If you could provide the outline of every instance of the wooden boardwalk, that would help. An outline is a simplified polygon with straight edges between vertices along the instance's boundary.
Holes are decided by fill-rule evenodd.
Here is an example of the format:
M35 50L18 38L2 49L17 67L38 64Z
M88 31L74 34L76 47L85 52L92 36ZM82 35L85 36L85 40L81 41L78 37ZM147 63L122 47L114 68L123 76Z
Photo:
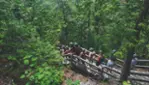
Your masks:
M122 65L118 64L117 64L112 68L102 64L103 65L95 66L97 65L93 62L90 62L90 61L86 59L82 59L81 57L74 55L67 55L65 56L64 57L66 62L67 60L67 65L68 63L70 64L74 67L80 70L81 72L88 73L88 74L93 76L97 78L98 79L105 79L112 78L116 80L117 81L119 81L121 72L121 70ZM133 81L133 84L138 85L149 85L149 72L140 72L133 70L132 69L129 77L129 79L132 83ZM123 62L122 59L121 62ZM119 67L120 65L121 67Z

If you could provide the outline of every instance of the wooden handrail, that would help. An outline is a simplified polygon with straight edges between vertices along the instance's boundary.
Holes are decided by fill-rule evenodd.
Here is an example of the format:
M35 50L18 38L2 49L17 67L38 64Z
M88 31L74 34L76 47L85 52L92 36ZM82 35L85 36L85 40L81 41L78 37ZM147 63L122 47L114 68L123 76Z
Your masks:
M114 68L106 67L108 66L104 67L105 68L110 70L116 73L120 74L122 73L118 71L113 69Z
M78 60L82 61L91 66L96 67L94 68L87 67L87 69L89 69L93 71L94 72L99 73L98 70L114 78L118 79L119 75L120 77L121 72L118 70L111 68L107 66L104 66L100 65L99 67L91 63L86 61L87 60L80 58L82 57L80 57L76 55L68 54L64 56L71 56L69 60L71 61L72 60L76 63L78 62L74 60L76 59L73 59L73 57L77 58ZM141 77L142 76L146 77L145 76L149 77L149 73L145 72L145 73L135 71L131 71L130 73L131 77L130 75L128 79L131 80L143 82L145 82L149 83L149 80L147 79L145 79L135 78L135 75L137 75ZM122 68L122 65L120 65L124 63L124 61L123 60L116 58L117 62L121 63L119 64L116 63L115 65ZM149 66L135 65L136 68L145 68L149 69ZM148 63L149 61L149 60L145 60L141 59L136 61L139 62L144 62ZM110 71L112 71L116 73L117 74L119 74L117 76L110 73ZM106 61L109 59L105 58ZM89 53L90 51L86 49ZM103 69L107 69L107 71L105 70Z
M75 55L72 55L79 59L88 64L95 67L100 70L106 69L105 68L115 72L116 73L120 74L120 72L118 72L118 71L106 66L105 67L101 66L103 68L99 68L98 66L92 64L81 58ZM107 73L106 71L105 73Z
M120 59L116 58L116 60L122 63L124 63L124 61Z
M127 79L131 80L143 82L145 82L149 83L149 80L141 79L139 79L130 77Z
M139 59L138 58L137 62L148 62L149 64L149 60Z
M80 57L79 57L76 55L69 55L73 57L71 57L72 59L69 60L74 60L72 61L77 62L72 58L74 57L77 58L77 59L82 61L90 65L91 66L92 66L101 71L104 73L105 73L110 76L117 79L119 77L114 75L113 75L110 73L104 70L105 69L107 69L116 73L120 75L122 73L118 71L109 67L105 66L103 67L102 65L101 68L97 66L92 64L93 63L88 62ZM145 76L149 76L149 73L145 72L147 73L145 73L134 71L129 72L132 74L130 75L134 75ZM143 82L145 82L149 83L149 80L145 79L147 80L143 79L142 79L130 77L127 79L131 80ZM94 69L88 68L89 69L95 72L100 73L94 70ZM67 56L69 56L68 54Z
M76 55L73 55L73 57L74 57L81 60L82 61L88 64L97 68L98 69L103 70L99 68L99 67L92 64L81 58ZM149 76L149 73L135 72L137 71L131 71L131 74L135 74L145 76ZM104 67L100 66L104 69L105 68L112 71L116 72L116 73L120 74L121 73L111 68L106 66Z
M135 71L131 71L130 73L136 75L145 76L149 76L149 73L147 72L143 72L145 73Z
M90 65L94 66L99 70L104 73L105 73L110 76L114 78L118 78L117 77L105 71L98 67L97 67L94 65L86 61L83 61L89 64ZM89 69L95 72L96 72L96 71L90 68L87 69ZM99 73L98 71L97 73ZM76 61L75 60L75 62L76 62Z
M142 68L149 69L149 66L145 66L139 65L135 65L136 68Z

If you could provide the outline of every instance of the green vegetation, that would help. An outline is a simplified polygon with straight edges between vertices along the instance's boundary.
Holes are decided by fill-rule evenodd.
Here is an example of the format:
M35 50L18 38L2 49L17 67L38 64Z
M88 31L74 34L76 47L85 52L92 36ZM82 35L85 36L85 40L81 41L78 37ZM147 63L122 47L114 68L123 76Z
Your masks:
M32 0L28 1L18 0L1 0L0 3L4 8L1 7L0 10L1 15L0 17L0 21L1 27L0 25L1 35L0 33L1 38L1 42L0 47L1 45L1 55L5 55L4 58L6 58L10 60L16 61L18 63L15 65L24 65L24 74L22 74L20 78L24 78L28 79L28 81L27 85L31 84L42 85L58 85L62 82L63 76L63 74L61 62L63 60L60 56L60 54L58 50L57 52L55 45L58 40L59 33L61 29L60 28L61 24L57 25L59 23L61 23L61 21L55 18L56 22L52 20L55 20L51 17L53 16L54 17L55 16L57 12L49 12L53 10L53 5L49 5L51 1L46 0L42 2L39 0ZM17 66L13 68L17 68L19 66Z
M80 85L80 81L78 80L77 80L73 82L73 81L69 79L67 80L66 81L67 85Z
M143 58L148 58L149 42L149 16L148 12L144 9L148 9L142 0L0 0L0 54L1 58L4 58L14 62L18 65L13 68L15 69L19 67L19 66L23 66L23 73L20 78L23 78L28 80L27 84L46 85L58 85L62 83L63 77L63 67L61 64L62 59L59 52L56 49L55 45L59 42L63 44L67 44L72 41L76 41L82 46L86 48L93 47L96 51L102 50L106 56L110 56L113 49L116 49L117 51L114 55L117 57L124 59L128 55L130 58L129 52L136 52L139 56L143 56ZM149 3L145 0L147 4ZM129 48L135 48L133 49Z
M131 85L129 81L123 81L123 85Z

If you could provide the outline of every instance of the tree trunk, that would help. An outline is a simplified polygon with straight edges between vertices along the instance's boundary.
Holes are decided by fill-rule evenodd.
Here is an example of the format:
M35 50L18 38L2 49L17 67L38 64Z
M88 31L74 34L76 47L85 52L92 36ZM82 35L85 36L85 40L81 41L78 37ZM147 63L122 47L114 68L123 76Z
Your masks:
M124 64L120 78L121 83L122 81L126 81L127 80L130 73L131 62L133 54L135 50L135 47L130 47L128 51L127 57Z
M133 46L132 46L128 48L128 52L126 60L124 64L120 78L121 83L123 81L127 81L128 79L129 73L130 75L130 70L131 62L133 54L135 51L135 46L136 44L137 46L137 42L134 40L132 43L135 45ZM149 10L149 0L144 0L144 8L140 14L136 22L135 31L136 29L136 33L135 37L136 35L136 40L139 40L140 39L140 35L141 29L139 26L140 23L143 22L143 21L147 15L147 14Z

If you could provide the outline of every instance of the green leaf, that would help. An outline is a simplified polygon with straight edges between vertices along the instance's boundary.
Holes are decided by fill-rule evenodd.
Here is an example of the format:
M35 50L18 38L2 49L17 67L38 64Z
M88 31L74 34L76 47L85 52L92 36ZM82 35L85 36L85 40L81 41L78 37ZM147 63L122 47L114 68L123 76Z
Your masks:
M22 79L25 78L25 75L21 75L20 79L21 77Z
M24 60L24 64L27 65L29 65L29 60Z
M35 61L37 60L37 57L34 57L30 60Z
M39 80L43 78L45 76L41 74L39 74L38 77Z
M29 82L27 83L26 84L26 85L30 85L30 82Z

